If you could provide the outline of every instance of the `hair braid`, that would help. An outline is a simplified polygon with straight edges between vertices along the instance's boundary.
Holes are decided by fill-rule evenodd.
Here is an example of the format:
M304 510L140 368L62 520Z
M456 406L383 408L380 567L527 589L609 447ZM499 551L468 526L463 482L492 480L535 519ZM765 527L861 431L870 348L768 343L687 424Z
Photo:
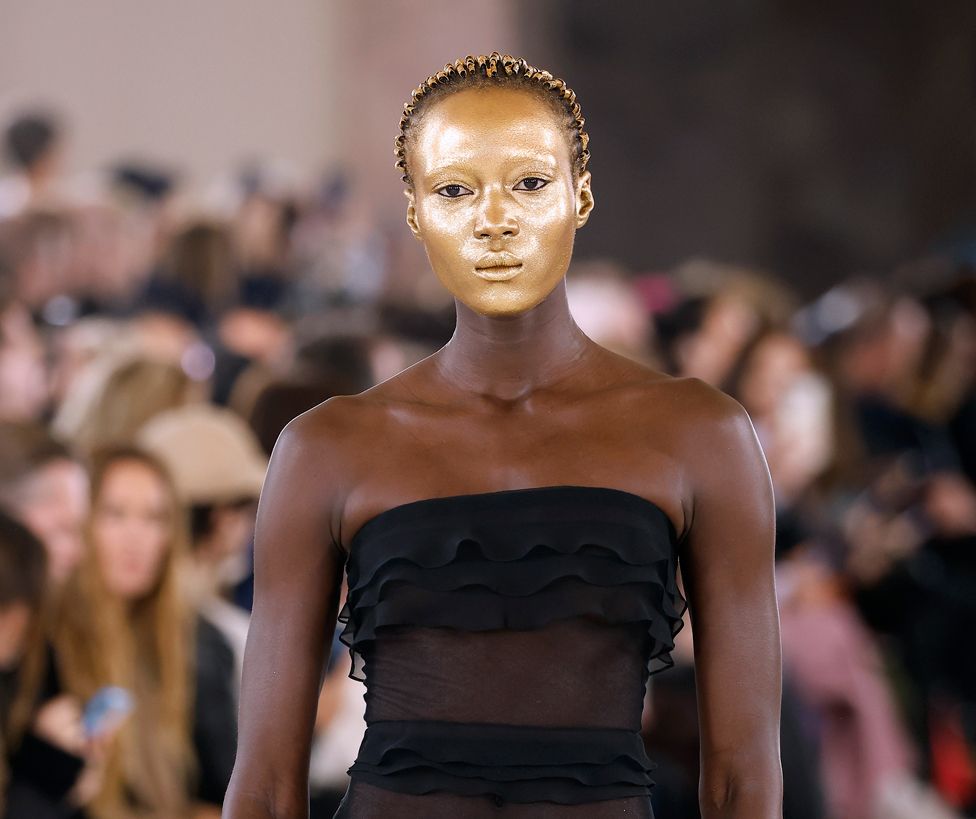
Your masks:
M400 169L404 183L412 184L406 161L406 149L411 122L416 120L431 100L464 88L500 84L514 85L541 92L540 96L553 102L567 117L567 125L573 132L573 170L577 177L584 171L590 156L588 148L589 137L584 128L585 121L574 91L561 79L555 77L548 71L535 68L524 59L493 52L489 55L468 56L447 64L442 70L429 77L412 92L411 98L404 106L399 125L400 132L395 141L394 153L397 158L395 166Z

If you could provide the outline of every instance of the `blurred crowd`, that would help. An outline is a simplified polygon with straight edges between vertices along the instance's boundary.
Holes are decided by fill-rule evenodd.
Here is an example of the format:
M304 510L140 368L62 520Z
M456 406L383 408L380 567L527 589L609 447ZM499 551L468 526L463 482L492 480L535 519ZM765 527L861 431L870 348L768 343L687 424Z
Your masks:
M148 162L124 161L79 178L64 173L65 132L51 111L25 111L2 132L5 172L0 178L0 813L7 817L217 817L235 754L237 689L251 597L251 553L256 503L276 436L292 418L334 395L360 392L438 349L453 331L454 303L423 268L398 252L392 229L373 224L351 202L349 187L337 173L309 184L256 162L207 192L189 194L177 175ZM749 411L770 466L777 502L777 579L784 651L783 750L786 819L887 819L976 815L976 273L951 259L933 259L884 276L855 275L806 302L774 276L698 259L663 272L627 272L611 261L578 263L567 278L571 309L584 332L604 346L676 376L696 376L734 396ZM691 627L680 632L675 667L651 678L643 730L656 768L655 809L667 819L697 818L698 753ZM332 817L364 731L362 684L349 678L349 652L335 639L319 705L311 764L312 815Z

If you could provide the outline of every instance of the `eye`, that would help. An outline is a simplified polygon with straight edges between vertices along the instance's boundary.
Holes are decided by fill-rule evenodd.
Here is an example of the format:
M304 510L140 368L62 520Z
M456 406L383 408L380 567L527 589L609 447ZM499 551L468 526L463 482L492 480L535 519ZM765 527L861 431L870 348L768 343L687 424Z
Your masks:
M437 194L446 198L457 198L466 194L472 193L470 190L459 184L448 184L438 190Z
M526 177L516 184L514 190L535 191L540 190L549 183L549 181L538 177Z

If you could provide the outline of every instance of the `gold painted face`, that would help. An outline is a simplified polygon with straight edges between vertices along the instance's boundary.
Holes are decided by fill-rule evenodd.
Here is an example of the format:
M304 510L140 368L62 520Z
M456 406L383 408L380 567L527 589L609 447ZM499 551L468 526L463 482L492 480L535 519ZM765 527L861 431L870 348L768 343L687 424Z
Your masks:
M465 89L438 100L427 110L411 143L408 160L415 189L406 191L408 201L407 222L415 236L423 242L434 273L457 299L478 313L493 316L512 316L529 310L541 302L565 275L570 262L576 230L585 223L593 206L589 171L574 182L569 140L555 113L530 91L502 87Z

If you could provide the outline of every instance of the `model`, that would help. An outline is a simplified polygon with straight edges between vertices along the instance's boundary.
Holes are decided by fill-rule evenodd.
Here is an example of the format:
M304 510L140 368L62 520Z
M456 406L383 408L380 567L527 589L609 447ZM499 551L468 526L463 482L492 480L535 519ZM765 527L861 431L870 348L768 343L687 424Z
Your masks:
M594 210L583 117L573 92L561 81L517 58L495 54L458 60L420 85L405 108L395 149L406 187L408 227L424 245L434 273L457 300L457 331L440 351L362 394L331 399L292 421L277 442L260 502L255 543L255 600L245 659L237 762L223 813L230 819L293 819L307 816L309 749L324 659L338 617L353 660L350 676L365 681L367 730L337 817L419 819L474 817L651 817L652 767L638 735L647 676L666 665L687 604L674 579L679 560L694 631L702 746L701 812L704 819L776 819L782 815L779 749L780 643L773 574L774 504L768 469L749 417L738 402L695 378L672 378L605 350L582 333L568 310L565 282L575 236ZM338 599L345 567L349 594L340 612Z

